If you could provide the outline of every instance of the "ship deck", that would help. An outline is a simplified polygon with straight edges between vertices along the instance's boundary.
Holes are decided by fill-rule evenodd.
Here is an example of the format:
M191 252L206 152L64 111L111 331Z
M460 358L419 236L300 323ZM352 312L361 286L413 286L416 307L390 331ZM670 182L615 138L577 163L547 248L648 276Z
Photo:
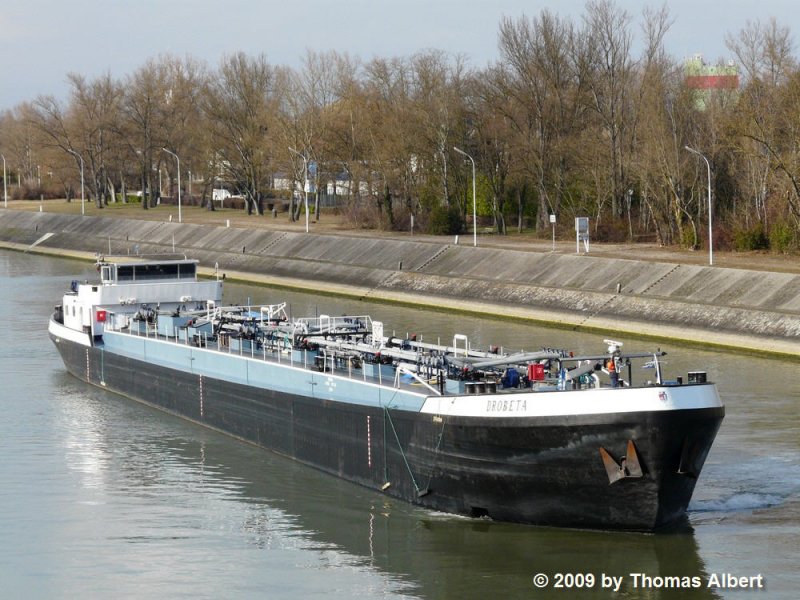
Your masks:
M236 356L266 363L304 369L317 374L334 376L397 389L415 394L434 395L441 393L434 386L433 382L427 383L423 378L400 371L393 365L368 363L354 364L353 360L343 359L334 352L303 350L289 347L285 348L269 348L265 345L259 346L250 340L196 336L192 339L185 329L177 330L175 335L165 335L159 332L155 326L146 326L143 331L132 327L114 329L113 332L136 338L146 338L186 348L197 348L227 356ZM518 390L500 389L499 383L495 392L493 387L491 393L512 393ZM472 393L478 393L480 388L474 385ZM102 345L103 341L97 340L97 345Z
M557 379L551 377L538 383L536 390L529 387L504 387L499 377L495 380L466 381L445 380L438 383L435 368L426 373L424 369L418 374L392 364L373 363L353 360L353 356L347 353L345 344L341 353L330 347L319 350L305 350L289 347L269 347L265 344L256 344L254 340L201 335L190 336L185 328L175 328L173 335L164 335L155 325L147 324L139 328L131 326L106 330L132 337L150 339L185 348L198 348L227 356L236 356L266 363L303 369L318 374L344 378L427 396L449 396L509 395L534 391L558 391Z

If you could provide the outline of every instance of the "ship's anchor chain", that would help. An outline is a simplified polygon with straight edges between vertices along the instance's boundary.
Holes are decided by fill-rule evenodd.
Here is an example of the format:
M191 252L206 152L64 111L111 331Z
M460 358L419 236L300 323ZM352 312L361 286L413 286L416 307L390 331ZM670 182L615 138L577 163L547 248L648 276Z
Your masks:
M410 477L418 498L420 498L430 493L430 484L432 480L438 458L444 431L446 421L442 421L442 428L439 433L435 450L435 459L430 472L427 483L424 488L420 488L413 473L401 443L388 408L388 406L384 406L384 413L391 427L403 460ZM390 485L387 472L387 482L382 486L382 490L387 489ZM385 446L385 437L384 439L384 448Z
M644 474L640 459L639 458L633 440L629 440L627 444L626 455L620 458L618 463L605 448L600 447L599 450L606 472L608 476L610 485L620 480L628 478L642 478Z

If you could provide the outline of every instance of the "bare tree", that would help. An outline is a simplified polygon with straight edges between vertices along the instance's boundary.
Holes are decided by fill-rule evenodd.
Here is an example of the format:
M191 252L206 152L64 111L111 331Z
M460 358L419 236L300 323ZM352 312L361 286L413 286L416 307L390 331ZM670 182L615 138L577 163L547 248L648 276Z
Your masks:
M735 35L729 33L725 37L727 47L735 54L746 73L748 81L758 79L770 85L774 86L786 81L787 77L797 68L797 62L793 55L794 45L789 28L778 24L774 16L766 24L759 21L748 21L745 27Z
M155 173L163 158L163 148L166 141L160 117L160 105L167 100L168 94L166 67L163 61L151 59L126 79L122 103L120 132L131 157L138 163L142 194L142 208L148 210L160 191Z
M327 112L329 120L325 144L327 159L326 174L332 181L335 193L341 191L345 192L349 203L355 203L360 196L361 184L369 179L369 167L367 159L367 112L368 104L363 82L359 79L360 61L347 55L337 54L334 67L335 74L334 81L338 100L329 107ZM345 180L340 182L339 176L344 176Z
M592 0L587 5L584 28L584 35L590 47L590 55L594 57L589 82L593 101L592 105L599 117L608 140L608 148L611 212L614 217L620 217L625 189L625 137L631 116L630 103L627 93L631 90L634 68L631 55L632 37L630 29L631 18L627 12L616 7L612 0Z
M740 172L747 175L746 179L738 181L741 187L750 191L748 204L755 210L744 210L743 218L747 224L752 213L766 228L771 213L779 218L782 212L780 204L784 204L796 227L800 219L800 154L796 142L800 133L800 119L796 110L800 99L800 77L797 60L793 57L794 45L788 28L779 26L774 18L767 23L750 22L735 36L726 36L726 43L739 59L748 77L737 105L737 111L729 121L728 127L740 166ZM776 206L769 207L770 198Z
M163 135L164 145L179 156L184 174L183 182L188 182L187 174L204 180L212 178L213 151L209 146L199 92L207 82L208 74L204 64L189 58L181 60L171 56L163 57L165 98L158 108L158 119ZM171 176L171 181L175 181L174 175L177 164L173 161L167 159L164 163Z
M274 118L279 108L276 68L269 63L264 55L252 58L242 53L238 53L225 58L206 86L202 102L203 109L220 159L218 163L240 190L244 192L248 214L263 214L263 192L269 186L271 158L276 149L269 143L275 139Z
M472 93L469 97L470 105L469 120L472 126L473 145L477 152L477 160L490 186L492 213L495 230L500 234L506 234L505 205L507 198L507 183L511 169L513 153L511 142L513 138L513 130L508 115L513 109L509 106L510 100L503 92L504 87L502 70L495 68L474 77L471 85Z
M533 19L503 20L500 27L500 48L506 70L505 94L514 101L505 109L507 117L516 130L520 155L527 175L533 179L538 203L536 228L547 227L549 213L558 213L570 170L574 166L577 149L572 141L584 126L585 99L587 82L585 60L586 55L571 23L545 10Z
M18 187L27 186L31 181L35 181L37 169L35 160L35 156L42 144L40 132L31 123L30 117L32 110L31 103L23 103L4 113L2 120L3 127L2 131L3 135L1 141L4 155L7 161L9 170L16 171Z
M81 75L73 73L68 76L71 89L70 103L65 106L53 96L39 96L33 103L29 112L31 123L43 134L46 146L62 150L68 160L80 170L82 158L90 195L94 197L97 207L102 208L109 200L108 158L110 150L115 144L121 94L119 85L107 74L89 82Z
M367 186L376 199L376 207L385 225L394 226L393 197L398 196L411 204L414 197L419 198L416 192L419 180L420 157L415 143L413 125L415 121L411 100L411 72L407 61L396 59L374 59L365 66L365 79L364 84L367 106L365 132L368 163Z
M110 180L109 171L113 149L119 142L117 135L119 129L120 107L122 92L118 83L108 73L92 81L87 81L79 75L71 74L69 78L72 88L71 108L78 135L81 139L80 148L83 159L88 162L97 206L101 207L110 200L109 184Z

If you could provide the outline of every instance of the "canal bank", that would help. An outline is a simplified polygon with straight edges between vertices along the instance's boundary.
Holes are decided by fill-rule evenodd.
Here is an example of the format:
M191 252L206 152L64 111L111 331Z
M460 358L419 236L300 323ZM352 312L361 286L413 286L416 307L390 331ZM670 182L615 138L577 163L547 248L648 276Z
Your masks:
M93 260L96 253L122 254L180 252L198 260L208 273L216 269L233 279L373 300L546 323L577 330L674 340L800 359L800 275L795 273L713 267L672 262L536 251L529 249L457 245L453 239L381 238L353 235L309 234L283 231L0 210L0 247Z

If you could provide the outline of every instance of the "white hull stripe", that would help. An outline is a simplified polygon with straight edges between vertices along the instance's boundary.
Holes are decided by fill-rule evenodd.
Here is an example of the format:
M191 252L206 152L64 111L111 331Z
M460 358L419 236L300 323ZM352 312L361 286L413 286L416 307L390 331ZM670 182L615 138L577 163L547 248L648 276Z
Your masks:
M91 341L89 335L85 333L71 329L51 319L48 328L50 333L57 338L61 338L87 347L91 347Z
M571 391L537 392L467 396L428 397L420 412L446 416L485 417L535 417L645 412L655 412L722 407L715 385L685 385L616 389L608 388Z

